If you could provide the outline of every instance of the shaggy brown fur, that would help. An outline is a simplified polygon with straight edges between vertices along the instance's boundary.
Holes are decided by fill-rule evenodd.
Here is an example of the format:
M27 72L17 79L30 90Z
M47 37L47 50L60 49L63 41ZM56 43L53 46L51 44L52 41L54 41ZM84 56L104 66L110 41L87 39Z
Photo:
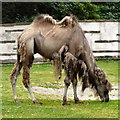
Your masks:
M65 16L61 21L56 23L57 24L61 25L65 27L73 27L78 23L77 19L73 16Z
M34 24L38 25L42 23L46 23L44 22L49 23L55 25L61 25L65 27L74 27L78 22L76 18L74 17L76 16L65 16L62 20L57 22L54 18L53 20L53 17L47 14L40 14L34 19L33 24Z
M19 72L17 72L16 67L19 67L17 68L18 70L21 69L22 66L22 64L19 64L15 63L11 74L10 74L10 80L12 80L15 75L18 76L20 74L20 71ZM17 79L17 77L15 79ZM12 82L12 81L11 82Z
M29 83L30 85L30 79L29 81L30 78L29 73L30 75L29 70L25 67L23 67L23 83L26 88L28 88Z
M53 59L53 64L54 70L54 74L57 80L59 80L61 78L62 74L61 75L62 69L62 63L60 54L56 52L57 53L54 53L52 57Z
M74 75L74 72L77 72L77 58L72 55L71 53L67 52L65 55L64 64L65 70L67 75L72 77L71 78L71 80L73 76L71 75Z
M57 80L61 78L62 74L61 71L62 73L62 62L64 61L65 55L65 54L68 50L68 46L67 45L63 45L58 52L53 53L52 59L53 59L54 73L55 76Z
M96 80L100 82L100 83L105 85L109 91L112 89L112 86L108 81L106 77L106 73L103 71L105 70L103 70L98 67L96 67L95 70L95 74Z
M88 86L89 88L89 81L88 70L86 65L83 60L78 60L78 75L79 79L82 78L82 91L84 91Z
M56 25L54 24L56 24L56 20L54 19L53 18L53 17L47 14L38 14L40 15L36 16L33 22L36 24L40 24L44 22L48 22L48 23Z

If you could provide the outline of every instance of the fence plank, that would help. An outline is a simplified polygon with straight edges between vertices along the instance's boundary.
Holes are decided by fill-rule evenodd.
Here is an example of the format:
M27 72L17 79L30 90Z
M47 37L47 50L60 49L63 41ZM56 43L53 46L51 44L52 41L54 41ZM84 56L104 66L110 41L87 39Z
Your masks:
M116 42L110 42L104 43L105 42L101 43L94 43L93 50L99 51L102 50L112 50L110 51L118 50L118 45L119 47L120 43Z
M120 45L120 41L119 39L120 33L118 33L118 26L119 22L117 21L107 21L109 22L103 21L98 21L100 22L92 21L94 22L90 21L84 22L86 21L80 21L79 23L82 28L89 43L93 51L94 56L97 58L103 57L104 58L109 58L109 57L113 59L116 58L114 59L118 58L119 60L120 50L118 50L118 46ZM0 29L0 62L5 63L13 63L16 61L17 39L19 35L23 30L29 26L30 25L10 25L8 26L1 26ZM35 60L37 61L41 61L43 60L42 56L36 55L35 56Z

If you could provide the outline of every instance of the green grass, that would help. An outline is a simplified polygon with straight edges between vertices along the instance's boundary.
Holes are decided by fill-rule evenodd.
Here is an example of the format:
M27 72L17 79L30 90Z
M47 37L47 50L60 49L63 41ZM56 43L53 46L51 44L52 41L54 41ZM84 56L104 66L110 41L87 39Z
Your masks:
M21 74L19 77L17 83L17 92L18 98L22 100L24 102L20 103L14 103L13 99L12 88L11 90L11 85L8 78L11 71L13 67L13 65L2 65L4 66L0 66L0 74L2 70L2 85L0 86L2 89L2 112L3 118L118 118L118 101L116 100L112 100L107 103L102 103L99 101L84 101L84 104L78 105L74 104L73 100L69 100L69 101L71 105L69 106L62 106L62 97L61 100L56 99L57 97L52 96L42 95L35 93L35 97L36 97L38 101L40 101L44 103L42 106L38 105L33 105L29 97L29 95L27 91L24 87L22 83L22 79ZM64 75L63 74L62 80L59 81L59 86L55 80L53 73L53 67L49 64L42 64L40 65L34 64L31 70L31 82L32 86L39 86L57 88L62 87L61 84L63 84ZM109 81L113 84L117 84L118 82L118 61L97 61L99 67L103 68L107 74Z
M98 101L85 101L84 104L79 105L75 104L71 101L70 100L71 105L69 106L62 106L62 101L58 100L54 100L42 99L40 100L45 102L44 103L42 106L36 105L31 104L31 101L27 100L29 99L24 99L24 102L22 103L17 103L17 104L10 100L4 101L3 102L3 116L7 118L7 117L12 118L48 118L113 118L118 117L118 101L111 101L107 103L101 103Z
M120 68L119 67L120 61L111 61L113 60L109 61L111 60L107 60L105 61L97 61L99 67L101 68L106 72L108 80L113 83L117 83L120 82L120 80L118 80L118 72Z

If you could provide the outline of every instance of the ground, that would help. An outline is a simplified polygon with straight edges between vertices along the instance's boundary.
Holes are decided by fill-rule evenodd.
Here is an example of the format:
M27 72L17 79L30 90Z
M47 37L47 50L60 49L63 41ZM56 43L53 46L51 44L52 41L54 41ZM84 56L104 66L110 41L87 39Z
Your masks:
M52 95L57 96L57 99L61 99L63 95L64 91L64 88L56 88L58 89L54 88L46 88L37 86L33 86L35 87L32 87L33 91L36 93L44 95ZM78 93L78 97L81 99L79 100L99 100L99 97L95 97L94 95L94 91L93 93L92 89L88 88L83 92L81 90L82 87L81 84L78 84L78 88L77 86L78 90L77 89ZM118 84L113 84L112 87L112 92L111 90L109 94L110 96L110 100L117 100L119 99L120 101L120 93L117 92L120 91L119 86L118 88ZM68 90L68 97L71 99L73 99L73 90L71 85Z
M42 102L45 103L41 106L32 104L29 95L27 91L24 87L22 83L22 79L21 74L18 79L17 84L17 88L18 98L22 100L22 102L20 103L15 103L13 100L13 96L10 82L8 78L13 66L14 65L6 65L0 66L0 73L2 72L2 83L0 87L1 89L2 87L2 116L0 117L7 118L118 118L118 104L119 100L114 100L113 101L112 96L110 101L106 103L102 103L97 99L93 99L95 100L89 99L94 96L92 96L88 95L87 100L86 99L82 99L84 103L85 104L79 104L81 105L74 104L73 97L70 91L72 90L70 87L69 91L68 102L72 105L68 106L62 106L62 94L64 75L64 70L63 72L63 76L61 80L57 82L54 77L53 72L53 68L51 64L39 64L33 65L33 66L31 70L31 84L33 89L36 90L36 87L40 88L43 91L40 91L38 95L37 91L34 93L37 100ZM97 61L99 67L103 68L107 74L108 78L108 79L111 83L117 87L118 83L118 65L119 61ZM113 87L113 90L111 94L114 94L117 89ZM78 91L80 89L79 85L78 87ZM55 95L58 94L60 95Z

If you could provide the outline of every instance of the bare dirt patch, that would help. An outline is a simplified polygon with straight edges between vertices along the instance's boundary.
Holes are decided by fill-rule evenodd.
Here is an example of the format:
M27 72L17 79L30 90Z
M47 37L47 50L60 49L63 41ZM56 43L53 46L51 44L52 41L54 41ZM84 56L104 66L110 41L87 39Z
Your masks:
M60 89L52 88L47 88L35 86L33 87L32 88L35 93L37 93L42 95L57 96L53 99L57 98L55 99L61 99L63 95L64 89L65 88L58 88ZM82 100L96 100L100 98L96 97L95 98L93 91L89 88L88 88L83 92L81 92L81 86L79 83L78 87L78 91L77 89L78 93L78 97ZM112 90L109 94L110 96L110 100L120 100L120 84L114 84L112 88ZM73 90L71 86L70 85L68 92L68 98L73 99Z

